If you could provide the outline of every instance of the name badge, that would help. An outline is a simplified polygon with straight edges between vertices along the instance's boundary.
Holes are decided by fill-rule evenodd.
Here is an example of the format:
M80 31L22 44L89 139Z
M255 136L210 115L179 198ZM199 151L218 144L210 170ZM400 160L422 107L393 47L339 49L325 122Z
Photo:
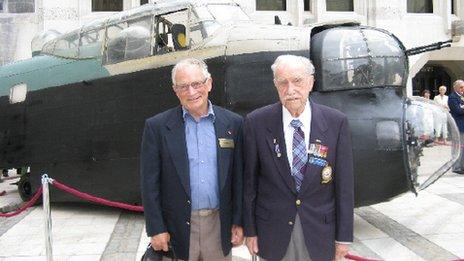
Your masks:
M218 139L219 143L219 146L222 148L234 148L234 143L233 139L221 138Z

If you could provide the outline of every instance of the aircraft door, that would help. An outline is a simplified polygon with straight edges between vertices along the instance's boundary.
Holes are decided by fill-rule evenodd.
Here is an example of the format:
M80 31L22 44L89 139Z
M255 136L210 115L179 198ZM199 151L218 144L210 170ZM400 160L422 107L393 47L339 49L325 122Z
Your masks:
M411 183L411 188L415 193L426 188L447 172L452 166L455 161L459 158L461 146L459 136L459 132L455 122L447 110L434 102L420 97L414 97L406 100L404 113L405 143L405 150L408 172Z

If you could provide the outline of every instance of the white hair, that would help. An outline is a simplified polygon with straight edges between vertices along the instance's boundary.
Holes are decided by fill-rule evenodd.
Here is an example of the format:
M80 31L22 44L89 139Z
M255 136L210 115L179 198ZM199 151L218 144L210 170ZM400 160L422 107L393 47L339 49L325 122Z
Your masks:
M176 85L175 78L177 71L181 68L185 66L197 66L201 69L203 74L205 78L209 78L211 76L209 72L208 73L208 68L205 62L202 60L194 58L188 58L182 60L175 64L175 65L172 70L171 74L172 82L173 85Z
M464 85L464 81L460 79L456 80L453 84L453 89L456 90L462 85Z
M288 64L297 65L302 67L306 70L308 74L313 75L315 70L313 65L311 61L307 58L302 56L290 55L281 55L276 58L276 59L272 65L271 68L273 72L275 79L275 75L277 68L283 64Z

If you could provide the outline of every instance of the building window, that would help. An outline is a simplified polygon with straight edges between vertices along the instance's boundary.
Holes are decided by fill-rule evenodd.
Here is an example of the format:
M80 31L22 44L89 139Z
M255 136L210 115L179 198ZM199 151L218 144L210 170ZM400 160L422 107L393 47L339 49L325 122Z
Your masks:
M0 0L0 12L17 13L34 13L35 11L35 5L34 0Z
M433 13L433 0L408 0L407 3L407 12L410 13Z
M259 11L285 11L286 9L286 0L256 0L256 10Z
M122 11L123 9L123 0L92 0L92 10L93 12L112 11Z
M310 7L310 0L304 0L304 11L310 11L311 10Z
M143 5L148 3L150 1L146 0L140 0L140 5Z
M345 12L350 12L354 11L354 7L353 0L326 0L326 10L328 11Z
M457 13L457 9L456 2L455 0L451 0L451 14L452 14L456 15Z

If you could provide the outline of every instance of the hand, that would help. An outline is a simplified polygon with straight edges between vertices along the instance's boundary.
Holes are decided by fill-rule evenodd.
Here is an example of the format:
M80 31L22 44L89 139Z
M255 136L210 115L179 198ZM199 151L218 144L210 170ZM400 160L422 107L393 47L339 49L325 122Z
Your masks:
M258 237L256 236L254 237L247 237L246 240L246 244L249 251L252 256L257 254L259 250L258 247Z
M154 236L151 237L150 241L151 245L155 251L157 251L162 250L166 252L169 250L168 243L170 241L170 237L169 233L165 232L165 233L158 234Z
M243 243L244 238L243 233L243 228L239 226L235 225L232 225L231 233L232 232L231 238L231 242L234 247L236 247L242 245Z
M334 260L343 260L343 259L348 253L349 248L349 244L347 244L335 243L335 256Z

